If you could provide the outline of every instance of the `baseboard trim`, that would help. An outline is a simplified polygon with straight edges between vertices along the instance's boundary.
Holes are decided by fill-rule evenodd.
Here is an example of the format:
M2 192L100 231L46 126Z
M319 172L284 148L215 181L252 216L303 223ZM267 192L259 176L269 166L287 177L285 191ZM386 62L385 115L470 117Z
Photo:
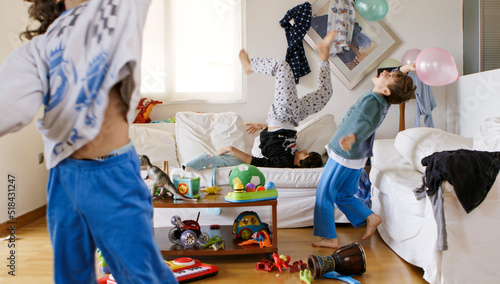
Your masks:
M15 226L16 230L29 224L45 216L46 214L46 205L45 205L26 213L11 220L0 224L0 236L8 235L10 233L8 232L7 232L11 226Z

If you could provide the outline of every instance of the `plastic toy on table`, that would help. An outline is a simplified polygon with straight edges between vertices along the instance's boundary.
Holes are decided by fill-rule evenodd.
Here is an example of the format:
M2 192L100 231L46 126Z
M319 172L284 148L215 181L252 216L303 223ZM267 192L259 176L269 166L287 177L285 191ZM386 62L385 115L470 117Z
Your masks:
M274 186L274 183L270 182L266 183L266 186L258 186L256 189L254 184L250 185L248 184L244 188L242 184L238 182L233 185L233 192L229 192L225 197L226 202L250 202L276 199L278 196L278 192ZM255 188L256 190L248 191L249 187L251 189Z
M206 244L209 239L209 235L205 232L201 232L199 223L198 222L199 216L199 212L198 214L197 220L187 220L181 221L180 217L176 215L172 216L171 222L175 227L169 231L168 237L171 242L175 244L181 244L185 248L191 248L195 245L197 241L202 244Z
M216 194L223 189L216 187L218 186L213 186L209 187L199 190L208 194Z
M263 223L260 219L256 212L252 211L244 211L237 216L233 223L233 229L232 233L238 238L245 240L250 239L254 233L259 232L263 232L270 233L269 226L267 223Z
M261 248L266 247L272 247L271 239L269 235L266 231L261 231L263 232L258 232L253 234L252 236L253 238L242 242L237 244L240 245L240 246L252 244L259 244L259 245Z
M174 177L174 185L178 192L184 196L190 198L199 198L200 196L200 187L199 185L200 181L200 177L192 178L178 177ZM174 196L174 199L177 199L177 196Z

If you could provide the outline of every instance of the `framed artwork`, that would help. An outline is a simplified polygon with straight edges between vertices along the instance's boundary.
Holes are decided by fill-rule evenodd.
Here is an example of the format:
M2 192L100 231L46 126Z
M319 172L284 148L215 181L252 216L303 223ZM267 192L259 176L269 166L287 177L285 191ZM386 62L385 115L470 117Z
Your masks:
M381 21L377 22L367 21L357 13L356 15L352 41L350 46L350 50L330 57L331 68L344 84L347 88L352 89L367 75L383 61L394 49L399 43L399 41L393 32ZM329 0L318 0L309 2L312 4L312 14L311 27L304 38L313 49L317 51L317 45L327 33L327 29Z

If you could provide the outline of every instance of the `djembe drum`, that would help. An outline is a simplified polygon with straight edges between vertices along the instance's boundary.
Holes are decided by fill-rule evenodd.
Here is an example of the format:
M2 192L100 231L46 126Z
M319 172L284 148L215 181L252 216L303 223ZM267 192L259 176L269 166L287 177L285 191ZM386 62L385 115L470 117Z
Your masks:
M312 273L314 278L320 277L324 274L333 271L345 275L362 275L366 270L366 259L364 251L360 244L354 242L337 249L332 255L326 256L309 255L308 260L308 266Z

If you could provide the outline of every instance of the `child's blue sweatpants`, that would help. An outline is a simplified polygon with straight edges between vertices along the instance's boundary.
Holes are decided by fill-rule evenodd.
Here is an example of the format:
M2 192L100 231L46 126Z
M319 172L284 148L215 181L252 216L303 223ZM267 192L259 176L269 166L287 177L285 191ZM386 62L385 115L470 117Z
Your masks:
M362 169L350 169L339 164L334 160L329 158L325 166L319 182L316 194L316 199L314 211L314 222L313 235L330 239L337 238L335 223L334 204L342 211L353 226L357 228L365 223L367 217L374 212L362 203L363 202L354 196L358 188L358 184Z
M133 148L127 152L101 161L66 159L50 170L47 192L48 203L47 210L48 226L54 254L54 279L56 283L96 283L96 278L94 262L96 246L100 248L105 259L118 283L178 283L162 257L159 248L153 236L153 226L152 222L153 210L151 194L140 176L140 163L136 152Z

